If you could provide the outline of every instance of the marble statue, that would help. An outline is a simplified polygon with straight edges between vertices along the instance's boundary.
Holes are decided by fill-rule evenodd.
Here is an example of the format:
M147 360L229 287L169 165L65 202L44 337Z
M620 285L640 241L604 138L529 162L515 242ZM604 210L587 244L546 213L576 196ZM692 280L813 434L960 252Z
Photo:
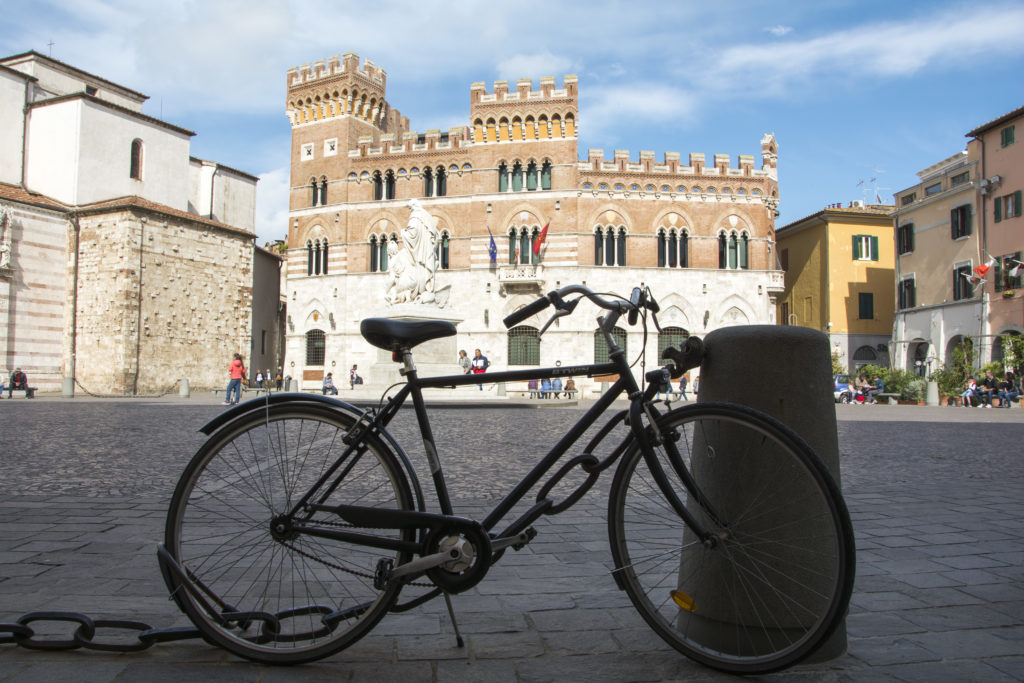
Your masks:
M402 250L398 250L398 245L394 242L388 243L389 268L389 281L385 299L387 303L393 305L401 303L437 303L435 292L435 276L438 264L437 259L437 246L438 240L437 221L423 208L417 199L411 199L408 203L410 214L408 223L401 231Z

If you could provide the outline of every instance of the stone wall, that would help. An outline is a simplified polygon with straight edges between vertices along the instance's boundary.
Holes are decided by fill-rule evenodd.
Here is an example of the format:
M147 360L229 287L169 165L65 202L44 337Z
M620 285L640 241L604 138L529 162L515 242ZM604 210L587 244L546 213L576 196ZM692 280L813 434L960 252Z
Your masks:
M75 335L77 379L86 391L107 394L156 394L173 390L179 378L188 378L193 389L218 387L227 382L227 365L234 352L246 353L250 347L252 292L252 235L209 222L145 208L127 206L80 217L77 312ZM73 277L74 255L69 258L69 275Z

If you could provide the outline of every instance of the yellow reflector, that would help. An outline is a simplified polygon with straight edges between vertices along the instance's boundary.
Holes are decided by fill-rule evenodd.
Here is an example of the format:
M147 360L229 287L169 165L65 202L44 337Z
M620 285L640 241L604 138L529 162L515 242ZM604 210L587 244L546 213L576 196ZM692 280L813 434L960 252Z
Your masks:
M674 602L682 609L691 612L695 612L697 607L695 601L687 594L677 590L673 590L670 594Z

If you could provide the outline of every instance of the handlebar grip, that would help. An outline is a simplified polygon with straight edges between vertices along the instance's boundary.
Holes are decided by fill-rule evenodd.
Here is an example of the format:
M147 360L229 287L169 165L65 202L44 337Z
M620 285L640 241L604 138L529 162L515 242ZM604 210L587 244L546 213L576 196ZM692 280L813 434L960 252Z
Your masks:
M510 328L519 323L527 319L548 307L551 303L547 296L544 296L518 310L513 312L504 318L503 322L506 328Z

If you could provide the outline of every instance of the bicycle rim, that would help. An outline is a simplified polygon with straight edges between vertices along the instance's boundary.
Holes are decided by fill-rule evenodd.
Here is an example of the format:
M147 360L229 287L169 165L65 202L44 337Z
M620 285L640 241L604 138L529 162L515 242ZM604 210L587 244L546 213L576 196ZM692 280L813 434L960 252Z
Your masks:
M397 565L409 559L406 554L301 534L271 534L271 522L289 510L347 449L341 439L353 422L348 416L310 407L275 406L220 429L200 450L184 472L172 500L166 531L166 547L200 588L200 597L179 586L174 597L207 638L241 656L270 663L296 663L319 659L347 646L369 631L395 601L399 588L375 589L372 576L379 559L390 558ZM379 440L368 438L362 451L351 454L330 481L337 484L326 499L315 498L325 504L352 504L394 509L412 509L408 482L395 457ZM323 527L340 528L338 516L316 511L307 523ZM413 532L375 529L366 533L409 540ZM251 616L222 623L223 612L243 612ZM201 602L214 603L211 593L222 602L210 611Z
M710 534L710 539L700 540L673 509L636 444L618 468L609 503L609 531L617 578L643 617L665 641L686 655L709 666L734 673L768 673L795 664L819 647L834 631L845 614L853 584L854 556L852 526L837 488L820 461L799 437L770 417L739 406L707 404L675 410L662 418L660 427L668 442L654 451L674 495ZM696 485L687 490L668 456L674 450Z

